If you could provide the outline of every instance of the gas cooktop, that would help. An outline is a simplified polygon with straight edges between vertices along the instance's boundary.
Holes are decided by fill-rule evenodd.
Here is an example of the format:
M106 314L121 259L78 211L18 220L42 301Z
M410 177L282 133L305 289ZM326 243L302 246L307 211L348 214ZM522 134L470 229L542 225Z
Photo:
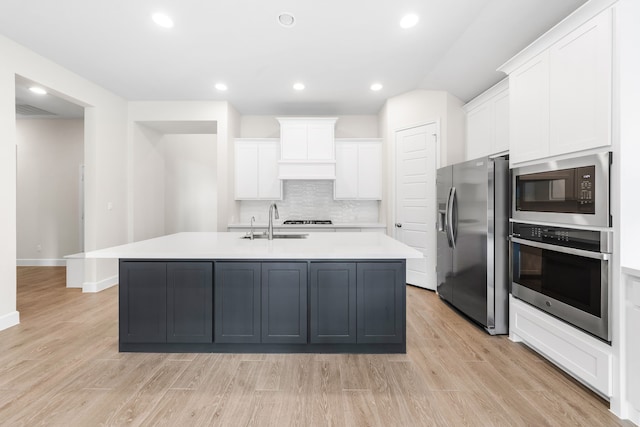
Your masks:
M311 219L299 220L295 219L297 220L286 220L282 223L285 225L328 225L332 224L332 220L317 220Z

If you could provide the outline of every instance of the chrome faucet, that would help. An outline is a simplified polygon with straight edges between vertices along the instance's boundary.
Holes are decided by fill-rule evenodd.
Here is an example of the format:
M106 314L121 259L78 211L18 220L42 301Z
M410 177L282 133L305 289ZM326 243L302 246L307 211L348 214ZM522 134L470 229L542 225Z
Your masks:
M254 240L254 226L255 216L253 216L251 217L251 221L250 228L251 226L250 233L250 240Z
M275 208L275 219L279 219L279 215L277 206L274 202L270 205L269 212L268 234L268 240L273 240L273 214Z

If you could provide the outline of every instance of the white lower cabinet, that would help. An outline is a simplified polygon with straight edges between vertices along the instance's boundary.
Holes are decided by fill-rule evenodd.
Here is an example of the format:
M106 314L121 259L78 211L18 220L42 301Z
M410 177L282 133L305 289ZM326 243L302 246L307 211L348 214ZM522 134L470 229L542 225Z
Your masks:
M629 418L636 423L640 423L640 341L638 338L638 331L640 331L640 271L623 268L623 283L625 284L627 297L626 302L626 341L627 345L625 358L626 360L626 390L629 409Z
M336 157L336 178L334 186L334 198L349 200L382 200L382 141L377 139L368 140L348 139L336 139L335 149Z
M235 200L282 200L282 182L278 177L278 162L280 155L279 141L275 139L236 139L235 144Z
M613 352L611 346L511 296L509 307L510 313L509 336L512 341L525 343L578 380L606 398L610 398L612 394L612 368Z

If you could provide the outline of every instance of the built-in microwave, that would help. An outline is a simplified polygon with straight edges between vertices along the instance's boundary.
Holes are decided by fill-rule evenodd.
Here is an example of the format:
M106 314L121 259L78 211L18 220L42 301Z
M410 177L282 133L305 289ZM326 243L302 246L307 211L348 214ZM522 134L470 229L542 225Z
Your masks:
M512 178L513 195L512 200L512 218L517 221L547 222L583 226L611 227L610 207L610 177L611 153L605 152L596 154L526 166L513 169Z

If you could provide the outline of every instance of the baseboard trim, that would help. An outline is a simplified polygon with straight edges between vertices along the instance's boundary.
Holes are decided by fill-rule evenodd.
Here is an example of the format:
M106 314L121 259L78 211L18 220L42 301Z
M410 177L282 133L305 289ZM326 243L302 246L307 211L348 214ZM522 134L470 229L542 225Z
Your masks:
M53 266L58 267L62 267L66 266L66 259L16 259L16 265L19 266L39 267Z
M0 331L11 327L20 324L19 313L18 311L14 311L2 316L0 316Z
M118 274L96 282L84 282L82 288L82 293L96 293L116 285L118 284Z

